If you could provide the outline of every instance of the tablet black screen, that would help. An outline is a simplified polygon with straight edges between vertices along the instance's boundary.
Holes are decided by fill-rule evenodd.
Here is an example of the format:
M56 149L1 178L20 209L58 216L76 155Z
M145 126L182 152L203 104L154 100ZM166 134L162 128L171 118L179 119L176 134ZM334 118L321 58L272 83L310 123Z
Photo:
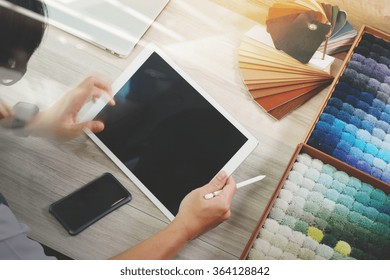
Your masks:
M154 52L125 84L115 96L116 106L112 107L106 106L96 118L105 121L105 127L104 131L96 135L116 156L154 195L172 214L176 216L181 201L190 191L207 183L212 179L242 146L248 139L237 129L160 56Z

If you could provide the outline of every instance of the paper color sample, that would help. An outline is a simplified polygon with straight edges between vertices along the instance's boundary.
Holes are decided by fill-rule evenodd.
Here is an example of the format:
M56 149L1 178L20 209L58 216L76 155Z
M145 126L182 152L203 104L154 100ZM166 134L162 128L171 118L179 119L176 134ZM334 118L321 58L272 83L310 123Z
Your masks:
M278 120L282 118L290 112L294 110L309 100L317 94L323 89L328 85L325 86L316 88L299 97L279 106L267 112L271 115L271 116Z
M318 49L323 52L330 54L347 50L353 43L353 39L357 33L347 20L347 13L338 7L330 4L318 3L314 0L284 0L286 1L274 3L269 9L266 21L267 30L270 34L276 49L281 50L303 63L307 63L311 58L314 52Z
M296 59L303 63L307 63L321 44L321 43L327 39L331 32L332 24L332 18L328 18L334 11L327 6L325 8L314 0L297 0L293 1L286 1L274 4L269 10L266 21L267 30L271 36L277 50L282 50Z
M333 54L349 50L350 46L352 45L357 34L357 32L347 20L347 12L340 10L338 6L334 6L327 4L321 3L323 9L332 25L331 33L327 43L326 50L326 54ZM321 52L325 51L325 42L323 42L318 49Z
M263 97L255 98L256 102L259 104L268 112L276 108L302 96L308 93L317 89L323 90L324 85L319 84L321 85L316 85L302 88L294 90L288 91L278 94L274 94L271 96L267 96Z
M307 63L324 40L331 29L331 24L321 23L317 18L318 16L316 12L312 11L308 11L298 14L294 14L285 16L270 20L267 20L267 30L272 36L276 49L285 51L285 52L303 63Z
M330 66L334 59L328 56L323 60L319 58L323 55L317 52L307 64L304 64L282 51L276 49L273 44L271 36L266 31L264 26L256 26L249 31L243 39L238 51L238 63L242 78L251 96L260 107L272 117L279 120L298 107L322 90L332 82L333 78L330 74Z

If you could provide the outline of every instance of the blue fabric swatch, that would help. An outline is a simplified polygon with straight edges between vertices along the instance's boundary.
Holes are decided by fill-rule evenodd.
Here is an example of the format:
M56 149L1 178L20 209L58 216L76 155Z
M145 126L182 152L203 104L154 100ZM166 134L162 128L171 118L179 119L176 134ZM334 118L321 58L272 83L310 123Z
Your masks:
M353 55L335 88L313 132L308 141L309 144L362 171L386 182L390 182L390 49L390 43L365 32ZM367 215L374 215L372 212Z

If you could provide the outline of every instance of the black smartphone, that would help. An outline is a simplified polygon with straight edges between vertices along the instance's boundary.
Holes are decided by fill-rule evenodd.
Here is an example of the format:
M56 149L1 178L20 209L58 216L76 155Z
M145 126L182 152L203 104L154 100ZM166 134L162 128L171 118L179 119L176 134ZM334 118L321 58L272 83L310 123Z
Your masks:
M110 173L104 173L103 175L75 191L50 205L49 210L54 216L64 227L70 235L76 235L109 213L130 201L132 197L129 191Z

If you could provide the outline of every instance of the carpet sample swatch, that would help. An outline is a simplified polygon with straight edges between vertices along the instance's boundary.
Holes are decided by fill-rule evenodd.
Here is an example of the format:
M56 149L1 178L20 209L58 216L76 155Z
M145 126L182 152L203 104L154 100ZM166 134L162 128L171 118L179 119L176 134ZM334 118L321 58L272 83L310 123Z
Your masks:
M365 32L355 51L325 107L307 143L312 146L370 175L390 184L390 43Z
M305 153L300 153L297 158L266 219L247 257L249 259L384 259L390 259L390 195L363 182L332 166L312 157Z

